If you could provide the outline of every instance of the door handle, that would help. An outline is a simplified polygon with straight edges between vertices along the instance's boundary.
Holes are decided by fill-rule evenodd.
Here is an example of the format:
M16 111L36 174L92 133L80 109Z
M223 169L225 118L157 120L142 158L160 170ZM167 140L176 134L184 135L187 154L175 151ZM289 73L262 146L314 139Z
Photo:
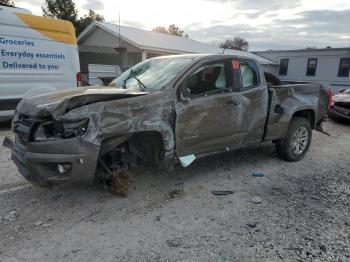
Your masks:
M230 106L238 106L240 103L240 101L229 101L225 103L227 104L225 105Z

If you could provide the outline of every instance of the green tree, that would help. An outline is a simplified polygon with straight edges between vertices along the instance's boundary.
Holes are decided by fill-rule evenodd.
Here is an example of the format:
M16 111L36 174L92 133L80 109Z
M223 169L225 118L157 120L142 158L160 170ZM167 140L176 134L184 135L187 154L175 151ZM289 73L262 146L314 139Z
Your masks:
M84 32L85 28L89 26L93 21L97 21L104 22L105 20L103 16L98 14L92 10L90 9L88 14L81 17L80 18L78 21L76 28L76 34L79 35L83 30Z
M0 5L10 6L11 7L15 7L15 5L13 1L9 0L0 0Z
M239 37L236 37L232 39L228 39L220 44L220 48L228 49L232 49L244 51L248 51L249 47L249 45L248 41L243 38Z
M47 0L45 1L46 7L42 7L43 16L53 18L65 20L72 22L75 27L77 25L78 17L78 12L76 9L75 3L71 0Z
M187 33L186 35L183 30L180 30L180 28L174 24L172 24L167 27L169 28L166 28L162 26L155 27L152 31L160 33L172 35L184 37L188 38L189 37Z
M153 27L152 31L165 34L169 34L168 30L164 27L160 26L158 26L154 28Z
M95 21L104 21L104 17L94 12L93 10L89 10L89 13L79 18L77 9L73 0L45 0L45 7L42 7L43 16L53 18L65 20L72 22L75 28L76 34L79 35L91 22Z

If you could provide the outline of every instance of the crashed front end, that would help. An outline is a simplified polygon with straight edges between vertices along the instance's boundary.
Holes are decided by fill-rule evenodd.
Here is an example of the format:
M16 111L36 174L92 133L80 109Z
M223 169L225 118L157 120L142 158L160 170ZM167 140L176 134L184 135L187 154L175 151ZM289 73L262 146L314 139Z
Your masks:
M173 111L173 94L171 89L153 93L137 92L107 88L94 88L62 93L53 93L48 95L25 99L19 104L12 124L15 135L15 140L11 146L12 152L12 158L22 175L33 184L41 186L51 186L66 183L89 183L93 181L97 172L107 178L115 168L128 166L132 162L139 163L141 158L146 161L156 163L160 160L172 159L174 151L174 136L172 127ZM154 159L148 159L153 155L147 151L155 145L159 145L159 150L155 150ZM146 138L143 134L154 134ZM126 149L124 143L129 143Z
M52 117L38 118L27 116L17 113L14 118L13 123L13 130L16 135L12 150L12 158L21 173L27 180L33 184L41 186L51 186L64 183L89 182L93 181L99 150L99 146L84 140L83 138L88 127L89 120L85 119L74 122L55 121Z

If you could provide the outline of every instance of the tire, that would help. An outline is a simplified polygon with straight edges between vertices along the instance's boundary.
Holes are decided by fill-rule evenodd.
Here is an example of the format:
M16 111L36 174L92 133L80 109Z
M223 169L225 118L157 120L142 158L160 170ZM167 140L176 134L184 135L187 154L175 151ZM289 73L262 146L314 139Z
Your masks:
M303 118L296 117L292 119L292 120L289 128L285 137L277 142L276 146L276 150L279 157L287 161L292 162L299 161L304 157L308 150L310 146L312 138L312 131L310 123L307 119Z

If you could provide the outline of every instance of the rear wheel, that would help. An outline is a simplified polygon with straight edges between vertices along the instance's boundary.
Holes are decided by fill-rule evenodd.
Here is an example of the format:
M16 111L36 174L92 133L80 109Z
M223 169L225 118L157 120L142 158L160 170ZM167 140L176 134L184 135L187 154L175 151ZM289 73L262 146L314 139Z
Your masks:
M301 160L305 155L310 147L312 136L312 132L310 124L308 120L304 118L296 117L292 119L290 126L284 139L278 141L276 145L277 154L283 159L292 162Z

